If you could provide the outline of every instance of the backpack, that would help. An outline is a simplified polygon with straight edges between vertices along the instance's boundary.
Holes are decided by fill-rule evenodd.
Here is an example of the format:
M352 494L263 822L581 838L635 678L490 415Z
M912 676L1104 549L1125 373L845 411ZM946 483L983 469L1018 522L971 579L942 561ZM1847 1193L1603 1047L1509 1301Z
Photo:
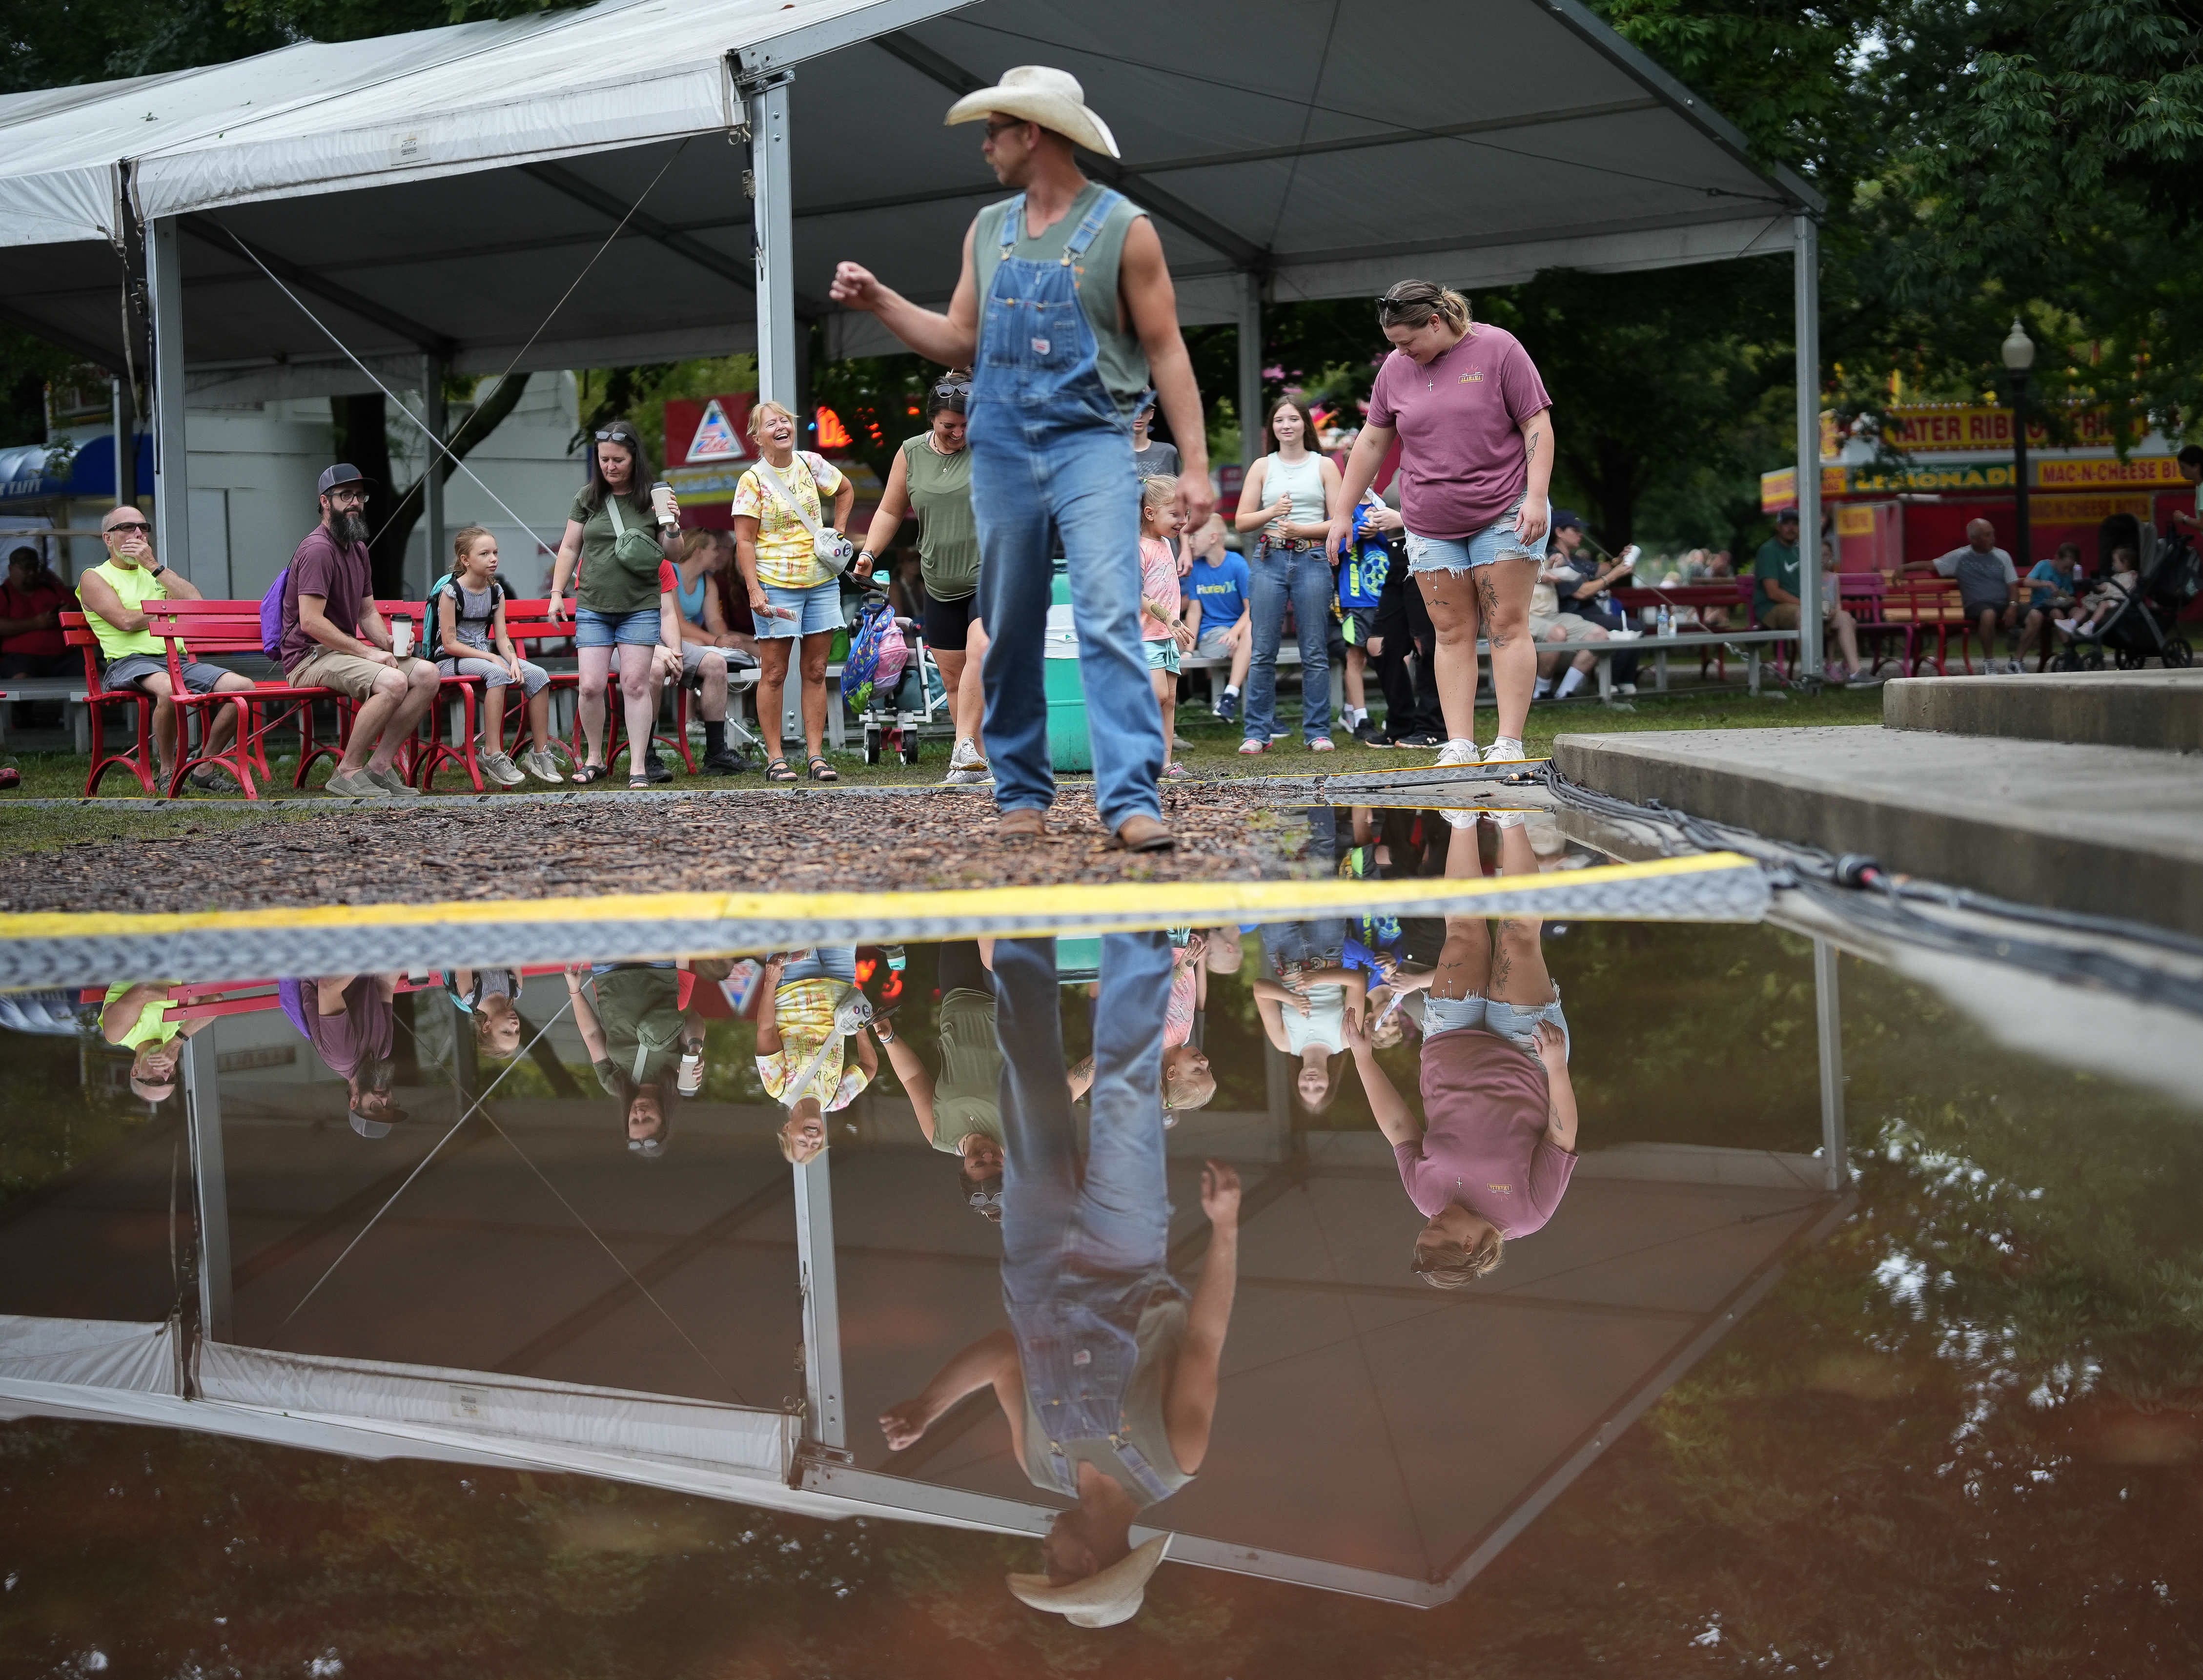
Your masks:
M1382 591L1390 572L1390 553L1380 534L1366 529L1366 508L1355 509L1353 535L1342 555L1338 571L1338 604L1343 612L1374 611L1380 603Z
M271 660L279 660L283 626L283 605L288 572L287 565L278 571L270 587L260 600L259 615L263 653Z
M860 713L868 708L875 692L893 696L898 690L910 653L889 602L877 599L862 606L852 634L841 680L842 700Z

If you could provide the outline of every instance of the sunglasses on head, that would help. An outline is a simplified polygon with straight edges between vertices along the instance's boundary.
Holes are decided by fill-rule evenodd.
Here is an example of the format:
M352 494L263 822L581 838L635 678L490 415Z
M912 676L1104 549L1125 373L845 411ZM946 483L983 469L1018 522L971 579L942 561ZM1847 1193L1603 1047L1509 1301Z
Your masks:
M1402 282L1375 299L1379 311L1388 313L1402 309L1436 305L1440 296L1440 290L1430 282Z
M595 441L613 441L631 447L635 441L635 435L623 429L615 428L596 431L592 435Z

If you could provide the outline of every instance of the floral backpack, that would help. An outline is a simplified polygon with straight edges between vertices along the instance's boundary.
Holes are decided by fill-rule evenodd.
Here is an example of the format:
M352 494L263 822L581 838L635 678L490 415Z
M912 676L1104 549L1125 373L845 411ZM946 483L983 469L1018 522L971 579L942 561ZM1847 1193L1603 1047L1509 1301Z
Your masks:
M853 630L841 679L842 699L859 713L869 708L876 694L891 697L898 693L910 651L889 600L877 598L864 604Z

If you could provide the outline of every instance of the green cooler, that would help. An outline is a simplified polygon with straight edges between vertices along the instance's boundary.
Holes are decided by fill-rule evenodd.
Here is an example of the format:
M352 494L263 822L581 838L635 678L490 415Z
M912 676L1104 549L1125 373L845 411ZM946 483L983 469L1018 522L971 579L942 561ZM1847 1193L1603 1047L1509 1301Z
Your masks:
M1077 638L1072 625L1069 589L1063 563L1057 562L1045 648L1044 689L1048 716L1048 741L1051 766L1055 772L1092 772L1093 760L1087 713L1079 671Z

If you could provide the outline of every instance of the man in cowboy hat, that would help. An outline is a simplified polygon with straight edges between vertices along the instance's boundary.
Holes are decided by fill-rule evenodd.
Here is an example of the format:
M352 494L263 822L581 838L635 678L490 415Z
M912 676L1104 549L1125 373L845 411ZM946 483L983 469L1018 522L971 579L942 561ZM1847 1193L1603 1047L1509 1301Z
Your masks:
M1200 1280L1190 1298L1172 1277L1161 1072L1172 950L1161 933L1104 935L1096 1021L1089 1149L1080 1162L1065 1068L1054 939L1001 940L994 947L996 1025L1003 1057L1001 1112L1005 1130L1001 1282L1010 1328L993 1333L954 1354L919 1396L890 1409L879 1420L891 1450L906 1449L963 1396L991 1386L1009 1426L1014 1457L1034 1485L1078 1502L1054 1518L1044 1544L1045 1574L1009 1576L1010 1590L1025 1603L1093 1628L1131 1619L1164 1552L1166 1535L1132 1546L1129 1531L1138 1513L1194 1480L1208 1451L1220 1365L1236 1285L1240 1180L1228 1163L1207 1162L1200 1197L1212 1233Z
M1172 281L1153 224L1122 195L1084 176L1074 146L1116 158L1119 148L1071 74L1028 65L953 104L947 122L986 121L983 153L1013 198L981 210L966 235L960 276L946 316L917 307L854 263L840 263L829 295L844 306L871 312L913 350L942 364L974 368L968 418L972 497L981 547L980 606L991 638L983 669L986 703L983 734L1004 837L1042 836L1054 788L1047 753L1043 637L1052 589L1051 529L1060 535L1068 569L1095 763L1096 808L1113 845L1142 851L1169 849L1156 789L1164 747L1141 638L1137 481L1131 422L1155 393L1182 456L1177 502L1186 529L1198 529L1213 508L1200 399L1177 320Z

